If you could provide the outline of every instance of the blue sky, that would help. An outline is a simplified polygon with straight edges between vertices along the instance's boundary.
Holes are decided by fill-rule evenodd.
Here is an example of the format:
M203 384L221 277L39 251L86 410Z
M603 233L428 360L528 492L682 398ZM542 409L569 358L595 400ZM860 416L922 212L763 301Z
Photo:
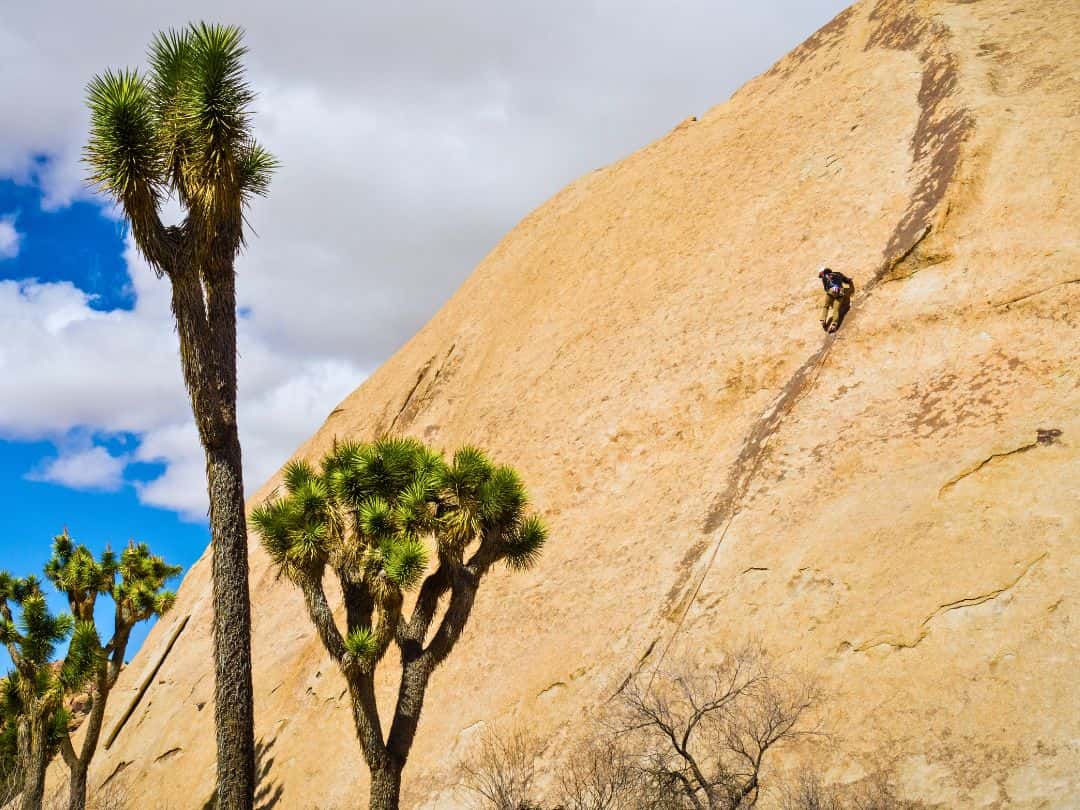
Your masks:
M118 550L131 539L149 542L154 550L173 563L190 567L210 539L205 521L182 518L177 511L140 504L134 485L158 477L163 471L161 463L136 463L125 468L124 483L115 488L82 490L37 478L43 461L56 457L56 448L50 440L25 441L0 439L0 522L0 566L16 576L39 575L49 555L50 539L67 525L74 538L100 553L108 544ZM6 257L0 256L0 280L70 281L94 297L89 306L100 310L131 309L135 301L123 255L126 230L124 223L106 215L99 205L87 200L51 211L42 209L43 190L33 182L22 184L0 179L0 220L12 222L18 235L17 249L8 247ZM97 444L115 453L139 444L137 436L129 432L100 437ZM135 632L129 649L137 649L149 627L145 625ZM65 600L54 594L51 601L57 611L66 609ZM111 603L105 600L98 612L111 611ZM6 654L0 651L0 665L7 665Z
M314 0L300 13L273 0L237 0L224 9L218 0L188 0L179 19L172 3L104 0L81 4L11 3L0 18L0 121L0 325L0 474L1 568L17 574L39 573L52 536L64 527L95 550L136 538L186 568L201 554L208 540L203 460L180 376L166 281L158 280L136 253L122 220L86 190L80 156L88 127L83 92L89 77L109 67L138 67L153 32L203 18L245 27L250 80L258 93L256 135L281 161L269 195L248 213L253 233L237 264L239 307L239 423L249 492L271 475L337 404L426 321L518 220L574 178L620 158L720 102L840 11L845 0L688 0L676 4L564 0L532 5L463 0L450 15L441 0L407 4L344 4Z

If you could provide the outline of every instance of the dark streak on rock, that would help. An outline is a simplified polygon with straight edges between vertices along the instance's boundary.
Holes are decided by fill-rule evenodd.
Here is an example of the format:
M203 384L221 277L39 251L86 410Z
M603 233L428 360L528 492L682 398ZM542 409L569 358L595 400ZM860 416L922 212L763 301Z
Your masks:
M183 747L174 747L155 758L154 762L160 762L169 759L183 751Z
M399 424L403 427L413 420L423 405L428 403L436 390L436 386L448 363L457 345L452 344L421 394L417 395L418 390L436 361L437 356L433 355L421 369L416 380L391 423L387 433L392 433Z
M404 399L402 404L392 420L387 431L388 434L392 434L398 421L410 403L414 395L434 361L436 357L433 355L421 369L417 376L416 380Z
M793 50L783 59L775 64L765 75L784 78L819 51L834 44L839 41L846 30L855 12L855 7L853 6L844 10Z
M132 762L122 760L101 784L99 790L108 785L112 780L126 769Z
M115 741L118 735L132 715L150 687L171 651L190 620L190 614L184 616L177 625L169 638L161 655L148 674L141 683L133 699L110 733L104 745L105 750L109 750Z
M924 74L918 95L920 113L911 144L916 183L911 200L883 250L881 263L863 286L859 299L864 302L875 287L909 260L920 261L916 250L932 230L933 219L955 174L966 141L974 127L974 118L966 108L946 109L959 81L957 59L945 48L950 34L943 24L923 18L909 0L880 0L869 17L878 27L871 33L866 48L885 47L912 50L918 48ZM752 425L729 471L723 491L712 500L702 527L703 534L710 535L721 529L726 533L766 456L767 442L778 430L797 402L809 391L837 336L831 334L792 374L767 412ZM685 616L699 588L685 590L687 578L710 543L698 541L686 553L679 564L676 581L665 598L662 614ZM839 35L847 25L848 16L842 15L825 27ZM714 556L724 534L713 544ZM794 64L805 59L808 54L799 56Z
M787 414L805 391L819 365L833 341L827 337L821 347L807 358L788 380L767 413L754 424L744 440L738 456L730 468L724 490L714 501L707 515L702 530L709 535L723 525L737 510L738 502L742 499L764 458L766 443L776 431Z
M956 57L944 47L950 35L945 25L922 18L909 0L880 0L869 18L879 24L868 40L867 48L886 47L901 50L914 50L920 47L919 57L923 72L918 98L920 113L912 139L911 148L919 179L908 208L892 234L884 252L887 269L893 269L902 254L910 254L912 244L932 226L932 216L937 210L954 176L961 157L963 145L974 128L974 116L965 108L945 109L958 84L958 65ZM886 272L880 272L870 283L877 283Z

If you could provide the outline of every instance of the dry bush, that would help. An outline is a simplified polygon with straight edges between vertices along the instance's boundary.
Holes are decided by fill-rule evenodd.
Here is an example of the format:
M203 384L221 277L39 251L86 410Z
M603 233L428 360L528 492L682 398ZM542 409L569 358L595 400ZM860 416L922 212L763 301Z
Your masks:
M760 774L770 753L782 744L822 733L809 716L820 700L815 687L774 670L758 648L748 647L726 656L718 666L705 668L686 663L647 681L643 677L630 682L619 696L620 706L614 729L637 754L650 807L686 807L698 810L741 810L755 806L761 793Z
M490 810L540 810L532 801L533 784L535 777L535 761L544 749L537 739L524 730L519 729L506 736L502 736L492 729L484 734L476 751L460 764L464 774L463 785L475 795L476 806Z
M86 810L128 810L133 806L129 799L129 791L127 786L118 782L110 782L95 791L91 792L87 799ZM43 810L68 810L69 804L68 791L66 785L55 792L44 804Z
M889 775L879 774L850 785L825 785L818 774L806 772L782 790L781 810L918 810L923 804L899 798Z
M798 741L823 741L827 738L816 719L821 699L814 684L776 670L756 647L748 647L725 657L719 665L703 667L688 663L678 664L648 680L645 675L626 684L599 722L582 724L583 741L552 775L549 810L747 810L756 806L764 790L761 777L777 748ZM542 810L535 797L536 763L546 747L525 730L503 737L490 730L481 740L476 751L462 764L465 785L477 798L476 806L488 810ZM785 810L917 810L925 805L900 799L892 781L885 773L846 786L826 785L815 771L809 770L786 784L770 785L770 805Z
M609 735L600 735L595 741L578 749L566 762L556 776L559 810L620 810L639 806L643 800L643 784L642 773L633 756L618 739Z

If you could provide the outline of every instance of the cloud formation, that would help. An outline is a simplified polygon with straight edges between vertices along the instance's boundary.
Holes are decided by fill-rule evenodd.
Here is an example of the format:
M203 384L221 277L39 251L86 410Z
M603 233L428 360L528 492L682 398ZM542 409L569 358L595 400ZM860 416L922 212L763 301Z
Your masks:
M15 229L15 219L14 215L0 216L0 260L13 258L18 255L20 246L21 234Z
M422 325L514 223L576 176L617 159L719 102L843 8L844 0L765 0L753 4L724 0L687 0L675 3L552 0L543 4L426 0L405 4L352 4L315 0L299 8L276 0L229 3L227 20L246 27L251 79L259 92L257 134L283 162L268 199L257 202L249 218L256 234L238 264L240 304L249 315L241 322L241 431L250 489L276 467L335 404ZM142 500L197 515L205 508L201 457L180 379L165 283L155 279L129 250L135 310L98 312L73 283L0 282L0 316L12 337L0 356L0 435L61 438L71 431L135 432L142 440L132 459L165 462L164 476L139 487ZM93 74L111 66L139 66L152 32L195 19L222 19L220 3L192 0L178 19L174 4L106 1L68 5L59 17L49 3L12 3L0 21L0 116L6 123L0 147L0 175L42 185L47 208L85 196L78 156L87 131L82 89Z
M196 520L206 513L204 461L179 372L178 352L168 300L168 285L142 261L129 240L126 255L136 301L134 309L103 312L91 307L91 297L69 282L0 281L0 319L9 329L0 357L0 435L12 438L54 438L60 453L33 470L29 477L82 489L113 490L122 484L124 467L131 462L163 463L166 471L157 479L136 485L142 502L175 510ZM256 335L243 317L239 325L241 390L238 404L248 486L258 486L312 430L334 403L346 395L364 375L362 368L345 360L272 349ZM114 455L89 440L133 433L141 439L135 451Z
M91 446L84 449L71 452L62 452L58 457L45 460L39 467L28 474L29 479L60 484L74 489L83 490L115 491L124 484L123 473L128 461L127 456L113 456L104 446Z

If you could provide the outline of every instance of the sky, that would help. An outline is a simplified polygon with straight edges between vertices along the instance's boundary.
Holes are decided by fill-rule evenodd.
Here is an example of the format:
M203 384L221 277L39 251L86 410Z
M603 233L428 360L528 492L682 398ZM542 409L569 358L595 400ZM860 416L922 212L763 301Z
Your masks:
M199 19L241 25L246 31L248 77L258 93L255 125L258 138L282 161L269 195L250 210L249 248L237 262L239 309L239 417L247 489L253 492L363 379L420 328L516 222L574 178L623 157L725 99L844 8L839 0L653 0L549 0L543 3L425 0L403 3L255 0L175 3L102 0L92 3L2 0L0 26L0 457L0 571L40 574L52 537L63 528L96 551L137 539L187 569L208 544L203 460L181 379L166 282L156 278L137 254L121 214L86 188L79 154L88 132L83 88L94 74L110 67L141 67L152 33Z

